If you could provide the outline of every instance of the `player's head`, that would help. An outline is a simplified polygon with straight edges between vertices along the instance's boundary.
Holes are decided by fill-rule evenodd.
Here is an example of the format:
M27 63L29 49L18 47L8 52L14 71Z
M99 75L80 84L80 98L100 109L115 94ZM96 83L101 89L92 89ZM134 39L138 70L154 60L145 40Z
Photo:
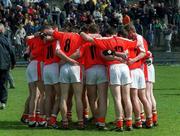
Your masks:
M118 31L117 36L121 37L128 38L128 32L123 28L125 27L122 27L118 29Z
M39 35L42 40L47 40L47 37L51 37L52 36L48 36L47 32L51 30L53 30L52 26L48 25L44 25L44 27L43 25L40 31L40 34Z
M94 33L92 34L99 33L99 29L97 25L95 24L91 24L88 29L89 33Z
M113 27L108 27L105 32L106 37L108 37L116 34L116 29Z
M125 29L128 33L128 38L134 40L136 39L136 31L135 26L131 23L127 25L126 24Z
M88 30L88 25L82 25L84 26L80 27L80 32L82 32L82 31L86 33L90 32Z

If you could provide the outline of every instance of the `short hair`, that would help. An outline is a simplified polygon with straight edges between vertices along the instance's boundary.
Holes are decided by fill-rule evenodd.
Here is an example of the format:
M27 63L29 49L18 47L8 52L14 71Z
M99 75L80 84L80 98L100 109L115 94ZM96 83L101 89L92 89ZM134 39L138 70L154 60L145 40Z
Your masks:
M113 27L109 27L105 30L105 34L108 35L114 35L116 33L116 29Z
M99 29L97 25L95 24L91 24L88 29L90 33L99 33Z
M128 32L123 28L125 27L122 27L118 29L118 34L116 35L126 38L128 37Z
M131 23L129 24L124 27L126 31L129 31L127 32L131 31L136 32L136 30L135 26Z

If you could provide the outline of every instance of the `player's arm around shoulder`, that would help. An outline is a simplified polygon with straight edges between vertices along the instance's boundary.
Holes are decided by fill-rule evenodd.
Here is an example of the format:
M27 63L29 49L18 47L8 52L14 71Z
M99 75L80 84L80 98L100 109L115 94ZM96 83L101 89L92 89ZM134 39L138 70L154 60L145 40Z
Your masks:
M55 53L56 55L57 56L66 62L68 62L75 65L80 64L78 62L73 59L69 57L61 50L60 46L60 42L57 40Z

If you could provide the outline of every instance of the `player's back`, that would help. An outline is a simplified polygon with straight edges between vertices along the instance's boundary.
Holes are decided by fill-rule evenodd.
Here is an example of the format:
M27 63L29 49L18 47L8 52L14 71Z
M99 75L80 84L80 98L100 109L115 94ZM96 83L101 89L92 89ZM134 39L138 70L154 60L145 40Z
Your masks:
M42 39L39 37L34 37L34 38L26 40L26 43L28 46L29 47L31 56L33 56L34 59L40 61L44 60L43 59L43 55L44 51L43 53L44 48L44 44Z
M61 37L60 42L61 50L68 56L72 55L82 44L83 43L83 39L81 37L78 33L68 32L63 32Z
M96 44L89 43L85 43L85 45L84 43L80 49L81 55L82 56L85 68L86 69L92 66L93 65L102 65L104 64L103 60L101 56L101 52L100 48L95 45Z
M45 65L59 62L60 60L60 58L56 56L57 41L58 42L60 41L54 40L52 41L47 41L44 46L44 63Z

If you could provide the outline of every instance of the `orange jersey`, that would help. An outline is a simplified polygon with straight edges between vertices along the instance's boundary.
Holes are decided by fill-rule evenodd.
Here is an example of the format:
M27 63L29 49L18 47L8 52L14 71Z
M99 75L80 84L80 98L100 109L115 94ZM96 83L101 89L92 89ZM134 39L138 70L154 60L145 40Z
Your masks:
M46 65L54 63L57 63L61 60L60 59L57 55L56 57L56 53L54 52L56 52L57 44L57 40L52 40L54 41L48 41L45 43L44 52L44 64Z
M30 50L30 55L35 59L33 60L42 61L43 61L44 45L43 40L39 37L34 37L34 38L26 40L27 47L28 45Z
M85 61L83 61L84 63L85 69L87 69L94 65L104 65L104 63L102 58L100 54L101 54L101 52L100 48L99 48L91 43L85 43L87 44L83 44L80 49L80 54L81 58Z
M134 58L138 56L140 52L144 52L147 53L148 47L146 43L148 43L144 41L146 40L140 35L138 34L136 35L137 41L137 46L129 49L129 58ZM143 60L144 59L142 59L137 61L128 67L131 69L140 68L141 68L142 64L144 63Z
M132 40L130 43L130 40L122 38L115 36L113 37L109 37L99 38L95 38L94 40L96 44L100 49L101 47L102 52L104 50L110 50L118 52L125 52L129 47L131 43L132 45ZM117 64L121 63L121 62L117 60L109 61L107 60L105 61L106 65Z
M85 43L85 42L81 36L77 33L67 32L61 32L55 31L53 34L53 36L54 38L59 40L60 42L61 49L67 56L71 56L72 54L76 52L76 50L80 48L80 46L83 46L81 45ZM80 61L79 58L77 61L81 62Z

